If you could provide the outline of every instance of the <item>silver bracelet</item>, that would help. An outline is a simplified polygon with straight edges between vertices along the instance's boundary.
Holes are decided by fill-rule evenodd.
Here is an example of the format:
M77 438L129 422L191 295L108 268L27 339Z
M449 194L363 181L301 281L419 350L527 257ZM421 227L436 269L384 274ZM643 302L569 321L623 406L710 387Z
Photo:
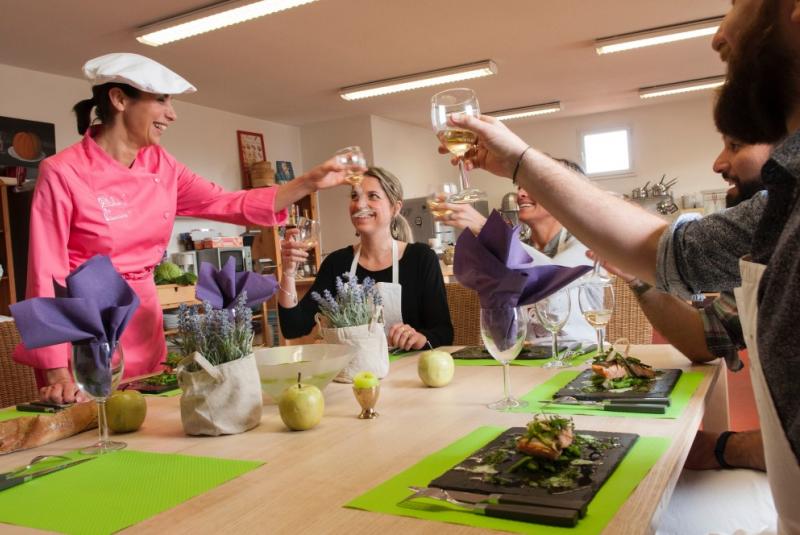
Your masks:
M295 305L299 302L297 300L297 296L296 292L290 292L286 290L279 285L279 287L280 291L284 293L290 297Z

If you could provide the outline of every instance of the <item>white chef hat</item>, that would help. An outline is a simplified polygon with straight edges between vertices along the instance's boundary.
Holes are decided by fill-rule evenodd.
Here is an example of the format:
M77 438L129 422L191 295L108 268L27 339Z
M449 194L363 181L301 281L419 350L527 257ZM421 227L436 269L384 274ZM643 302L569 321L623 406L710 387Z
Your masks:
M196 88L183 78L171 70L155 61L141 55L130 53L111 53L87 61L83 67L84 74L93 86L112 82L127 84L145 92L159 94L178 94L195 92Z

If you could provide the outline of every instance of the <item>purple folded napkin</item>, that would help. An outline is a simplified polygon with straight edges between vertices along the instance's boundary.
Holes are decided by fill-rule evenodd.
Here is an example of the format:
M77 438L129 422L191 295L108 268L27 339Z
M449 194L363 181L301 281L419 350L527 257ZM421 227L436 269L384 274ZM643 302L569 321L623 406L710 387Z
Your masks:
M91 258L67 276L64 288L54 281L55 297L51 298L44 297L28 299L15 304L10 307L25 348L32 349L68 342L88 346L91 357L82 359L83 366L97 370L95 376L107 377L110 391L110 355L139 304L139 297L115 269L108 257L99 255Z
M32 349L67 342L105 342L113 346L117 342L139 304L139 297L115 269L108 257L99 255L91 258L67 276L65 288L54 282L56 298L30 298L10 306L25 347Z
M209 301L214 309L224 309L233 308L242 292L246 292L246 306L252 307L272 297L278 287L278 283L275 277L271 275L266 276L247 271L236 273L234 258L230 257L226 262L222 269L218 270L210 263L205 262L201 263L196 290L196 299L203 301Z
M554 265L535 265L533 260L523 247L519 238L520 226L510 227L494 209L478 236L474 236L471 232L462 232L456 244L454 262L454 274L459 283L478 292L481 308L490 309L512 308L532 304L560 290L590 270L590 266L569 267ZM509 330L512 322L509 316L509 322L492 329L499 340L510 337Z

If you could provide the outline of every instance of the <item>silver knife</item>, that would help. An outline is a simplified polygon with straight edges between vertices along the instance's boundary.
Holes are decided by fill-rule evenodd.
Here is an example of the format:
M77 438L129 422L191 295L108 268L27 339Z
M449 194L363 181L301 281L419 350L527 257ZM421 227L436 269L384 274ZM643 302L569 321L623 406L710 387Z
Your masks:
M96 457L90 457L76 460L23 475L0 478L0 491L6 490L40 477L89 461Z
M567 527L575 527L580 516L580 509L539 505L534 504L535 499L526 500L526 496L499 494L486 495L482 494L431 488L408 487L415 492L401 502L424 497L443 501L481 513L487 516Z
M614 412L649 413L656 414L665 414L667 406L663 404L655 403L648 403L649 400L635 399L595 401L591 400L580 400L569 397L563 397L542 402L544 410L550 405L578 406L607 411Z

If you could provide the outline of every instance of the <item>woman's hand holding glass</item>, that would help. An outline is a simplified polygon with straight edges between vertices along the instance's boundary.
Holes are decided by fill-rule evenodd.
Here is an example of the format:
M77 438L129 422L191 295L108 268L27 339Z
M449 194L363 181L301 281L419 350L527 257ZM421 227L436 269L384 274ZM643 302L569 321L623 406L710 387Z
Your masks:
M426 345L427 339L424 335L415 330L412 326L402 323L398 323L391 326L388 335L388 342L390 346L402 349L406 351L421 349Z
M308 249L303 243L298 240L301 232L299 228L286 229L283 240L280 241L281 248L282 268L283 276L294 277L296 272L297 266L306 262L309 256Z
M335 157L334 157L313 168L299 178L306 178L314 190L326 189L346 183L345 174L345 167L341 165Z
M558 347L558 340L557 335L567 322L571 311L571 303L570 294L568 289L563 289L534 304L534 313L539 322L552 336L552 352L553 358L543 366L547 368L552 367L567 367L570 366L563 361L564 354L559 354Z

